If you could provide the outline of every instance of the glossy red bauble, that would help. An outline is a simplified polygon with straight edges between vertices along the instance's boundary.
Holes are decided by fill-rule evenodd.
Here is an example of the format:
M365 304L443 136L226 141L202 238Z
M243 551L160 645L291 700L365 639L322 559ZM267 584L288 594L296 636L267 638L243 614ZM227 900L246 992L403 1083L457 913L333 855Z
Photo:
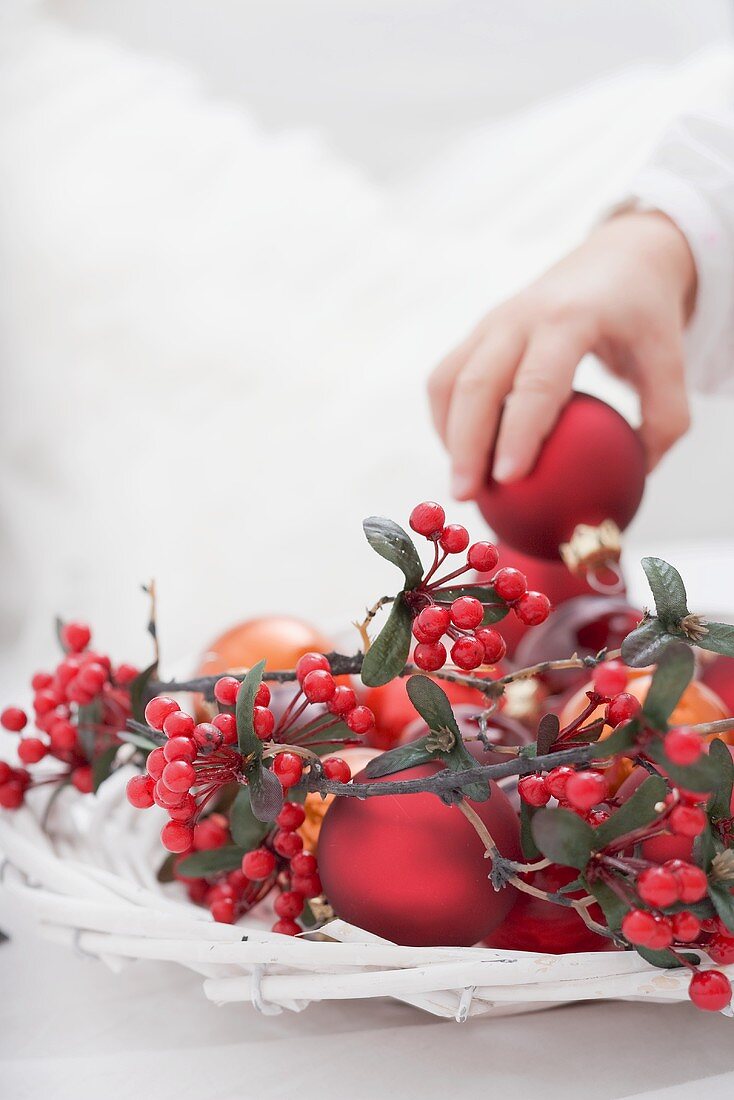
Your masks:
M521 480L504 484L490 480L477 499L483 515L500 538L525 553L548 559L558 559L560 545L569 540L578 524L598 525L610 518L623 530L635 515L643 494L646 470L645 454L639 437L626 420L607 404L589 395L576 393L572 396L545 442L532 472Z
M366 799L336 799L326 812L319 839L319 869L326 895L340 918L390 941L413 946L470 946L486 936L504 919L517 898L516 890L495 891L488 878L489 861L484 858L484 847L475 830L458 808L445 806L435 794L423 793L398 796L384 795ZM504 793L494 783L489 801L471 804L489 830L502 853L509 858L520 858L518 819ZM438 765L426 764L373 782L392 782L425 777L440 770ZM369 782L363 772L354 782Z

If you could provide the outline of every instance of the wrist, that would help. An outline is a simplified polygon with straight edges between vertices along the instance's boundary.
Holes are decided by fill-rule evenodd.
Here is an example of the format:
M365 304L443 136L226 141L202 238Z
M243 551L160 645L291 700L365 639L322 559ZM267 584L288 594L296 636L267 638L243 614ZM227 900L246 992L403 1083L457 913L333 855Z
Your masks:
M684 323L689 320L695 307L697 287L697 271L694 257L686 236L671 218L661 211L627 209L617 213L605 224L610 230L623 232L638 259L652 267L657 277L668 286L679 303Z

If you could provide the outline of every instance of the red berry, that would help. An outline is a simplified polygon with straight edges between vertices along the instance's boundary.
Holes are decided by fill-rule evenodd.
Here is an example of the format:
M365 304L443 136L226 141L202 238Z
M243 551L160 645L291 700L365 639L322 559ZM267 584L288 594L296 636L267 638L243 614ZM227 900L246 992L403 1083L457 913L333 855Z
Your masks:
M303 931L298 924L292 920L286 918L282 918L273 924L271 931L275 933L291 936L297 936Z
M91 662L83 667L80 671L78 677L78 683L95 697L101 691L108 678L108 673L106 668L98 662Z
M157 747L149 753L146 763L146 770L148 774L155 781L160 779L164 768L167 763L162 747Z
M318 670L327 672L331 671L330 665L328 659L322 654L314 652L309 652L300 657L296 664L296 676L298 681L302 686L306 677L310 672Z
M258 738L262 740L268 740L274 732L275 724L275 719L272 711L265 707L259 706L255 706L253 710L253 724L255 732Z
M161 831L161 840L164 847L169 851L179 853L187 851L191 848L194 834L191 827L181 822L173 821L169 821L163 827Z
M34 710L37 714L42 715L50 712L63 702L61 695L54 688L44 688L35 694L33 701Z
M78 653L84 650L91 640L91 630L87 625L79 622L69 622L62 626L60 632L61 641L65 649L72 653Z
M0 787L12 778L13 771L8 763L4 760L0 760Z
M550 798L551 794L544 778L539 775L527 775L520 779L518 783L518 792L522 800L528 804L535 807L540 807L546 805Z
M196 851L211 850L224 846L229 840L229 830L213 816L195 825L193 833L193 846Z
M316 669L307 674L302 682L302 690L310 703L324 703L329 701L334 695L336 688L336 683L331 673L324 670Z
M189 792L181 796L181 800L176 806L166 806L169 815L172 820L190 823L195 816L197 807L195 799ZM156 800L154 789L154 801Z
M223 705L230 706L235 706L240 686L240 682L235 677L229 676L223 676L214 684L214 696L217 701Z
M76 676L81 666L81 662L79 657L72 655L68 655L57 667L55 681L56 686L63 690Z
M73 769L71 776L72 785L82 794L88 794L92 792L93 788L93 775L91 765L81 765Z
M355 693L350 687L341 685L336 687L335 693L328 704L328 708L331 713L342 716L347 714L357 706L357 701Z
M675 835L683 836L692 838L700 835L706 827L708 820L707 816L703 810L696 806L678 805L671 812L668 819L668 826Z
M0 724L7 730L13 732L19 732L24 729L28 721L26 713L20 708L16 707L9 707L4 709L0 715Z
M433 604L423 609L418 615L414 623L414 627L418 627L422 636L419 640L429 644L440 640L449 627L451 619L451 614L447 608Z
M600 664L595 670L593 676L594 689L600 694L610 699L624 691L628 681L628 673L626 667L619 661L614 660Z
M622 933L631 944L648 947L657 934L657 921L655 915L646 910L638 909L633 909L624 915L621 926Z
M90 692L82 685L77 677L69 683L66 689L66 698L71 702L84 706L92 702L94 694ZM36 705L36 699L33 704Z
M329 758L323 761L323 771L326 778L344 783L348 783L351 779L351 770L348 764L342 758Z
M673 873L677 881L679 893L679 900L686 904L693 904L700 900L706 895L708 888L708 880L706 874L700 867L679 859L668 860L662 865L664 869Z
M271 692L269 686L265 683L261 683L255 695L254 700L255 705L267 707L271 701Z
M303 765L301 757L292 752L286 751L277 754L273 760L273 771L279 779L283 787L287 789L295 785L300 781L303 771Z
M680 889L677 876L663 866L654 866L646 869L640 873L636 883L637 892L641 899L649 905L656 908L665 908L674 904L680 899Z
M558 766L550 771L546 778L546 783L551 795L558 800L565 799L566 795L566 788L569 778L575 774L574 769L568 766Z
M175 737L167 740L166 744L162 747L165 760L169 763L180 760L185 761L192 764L197 754L197 747L193 739L186 737Z
M440 642L426 644L422 643L416 646L413 655L414 662L422 671L436 671L443 667L446 662L447 654L445 646Z
M126 686L130 684L135 680L139 673L138 669L134 666L128 663L122 663L114 670L114 680L117 685L122 686Z
M303 839L298 833L293 831L281 830L276 833L273 839L273 846L280 855L286 858L290 859L303 848Z
M162 731L168 738L181 737L192 738L194 733L195 723L194 718L190 715L178 709L167 714L164 718L162 725Z
M323 891L321 880L317 873L293 875L291 883L292 889L296 891L306 898L318 897ZM291 867L294 862L291 861Z
M464 596L453 601L450 611L451 618L455 625L462 629L474 629L480 625L484 616L484 608L480 601L472 597Z
M527 580L524 574L512 567L508 567L499 570L495 576L492 583L496 593L499 597L507 602L512 603L524 595L527 590Z
M31 683L31 687L33 688L34 692L50 686L53 682L53 677L50 673L43 671L39 671L32 676Z
M486 542L477 542L470 547L468 553L468 563L471 567L479 572L487 572L493 570L499 559L499 555L497 549L493 544Z
M588 771L579 771L568 777L565 787L565 799L575 808L582 811L589 811L605 798L606 792L606 782L603 775L598 772Z
M210 903L209 908L211 914L215 921L221 923L230 924L234 922L235 916L235 903L233 898L225 897L216 898Z
M18 756L22 763L28 765L37 763L44 758L47 752L47 747L44 742L38 738L32 737L22 738L17 748Z
M484 648L481 642L474 637L462 636L456 640L451 650L451 657L454 664L461 669L468 671L478 667L484 662Z
M462 553L469 546L469 535L467 530L462 525L456 524L452 524L446 526L443 530L439 539L440 546L448 553L453 554Z
M0 807L10 810L18 809L22 804L24 797L24 785L18 780L14 778L0 785Z
M652 950L663 950L670 946L673 941L672 923L669 917L661 915L654 915L654 927L648 940L647 946Z
M54 721L50 729L49 735L50 741L50 748L55 753L69 752L75 748L77 741L77 735L75 726L67 719L59 718Z
M727 932L716 932L706 945L706 952L714 962L723 965L730 965L734 963L734 935Z
M410 515L409 522L410 526L415 532L428 538L436 539L440 537L445 523L445 513L443 508L435 502L424 502L415 506Z
M708 970L694 973L689 986L689 995L692 1002L700 1009L707 1011L720 1011L730 1004L732 993L730 981L722 972L715 970Z
M298 803L292 802L285 802L282 808L276 818L276 822L280 829L288 831L293 831L300 827L305 820L306 815L303 806Z
M188 792L173 791L165 785L161 779L156 782L153 791L154 802L158 805L168 810L176 808L182 805L188 794Z
M622 722L633 718L641 711L641 704L637 698L629 693L622 692L615 696L607 706L606 711L606 722L615 728Z
M227 882L234 890L236 894L242 892L247 886L249 881L240 868L230 871L227 875Z
M187 792L196 781L196 773L191 763L184 759L175 759L164 767L161 780L168 789L179 794Z
M163 696L156 696L148 702L145 708L145 719L148 725L157 731L162 731L164 722L167 716L180 710L179 704L173 699Z
M362 705L357 705L346 717L346 723L350 730L358 735L363 735L373 728L375 724L374 714L370 708Z
M236 719L234 715L226 712L214 716L212 723L222 734L224 745L232 745L237 744L238 739Z
M290 865L293 875L305 876L314 874L317 869L317 862L316 858L312 853L302 851L292 857Z
M133 777L127 782L126 791L127 800L135 807L141 809L149 808L154 804L153 793L154 781L150 776L138 775Z
M672 920L673 935L676 942L687 943L691 942L697 939L701 932L701 924L696 915L686 909L673 915ZM709 946L706 951L710 954Z
M279 917L292 919L298 917L303 910L304 904L304 900L303 895L294 891L285 891L278 896L274 903L274 908L275 912Z
M221 747L224 742L224 738L220 729L212 723L205 722L197 724L194 728L193 735L194 740L200 749L205 749L213 751Z
M541 624L548 618L551 610L551 604L549 598L542 592L529 591L520 596L514 606L515 615L526 625L533 626Z
M245 854L243 858L241 868L244 875L250 880L259 881L266 879L274 872L276 865L276 859L271 851L261 847Z
M687 766L696 762L701 756L703 752L702 740L699 734L687 727L681 727L669 731L664 739L664 747L666 754L671 762L680 766Z
M496 664L503 659L506 653L507 647L504 639L497 630L489 627L483 627L476 630L475 636L482 644L484 651L484 663L489 664Z

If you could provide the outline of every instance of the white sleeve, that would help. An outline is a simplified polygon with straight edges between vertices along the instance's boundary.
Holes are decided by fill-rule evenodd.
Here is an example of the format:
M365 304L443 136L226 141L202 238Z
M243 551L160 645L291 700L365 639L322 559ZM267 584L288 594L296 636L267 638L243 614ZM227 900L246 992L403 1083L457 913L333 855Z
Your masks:
M648 164L632 182L625 206L659 210L671 218L686 236L697 267L698 288L695 308L686 333L687 372L692 387L704 391L734 391L734 113L683 116L664 136Z

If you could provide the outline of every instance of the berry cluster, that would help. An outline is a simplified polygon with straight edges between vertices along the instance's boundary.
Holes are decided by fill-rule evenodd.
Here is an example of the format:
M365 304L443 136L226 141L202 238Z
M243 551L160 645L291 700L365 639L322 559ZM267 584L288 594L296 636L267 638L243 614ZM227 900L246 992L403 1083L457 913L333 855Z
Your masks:
M412 631L417 643L413 655L414 663L423 671L434 672L444 667L449 655L442 639L446 636L451 642L450 657L454 665L463 671L472 671L483 665L495 665L505 656L506 645L499 631L483 624L487 607L510 605L519 619L527 625L538 625L546 620L550 612L550 601L543 593L528 591L525 575L513 568L502 568L495 573L487 587L488 602L484 602L470 594L453 595L447 583L470 571L489 573L498 565L499 556L496 547L487 541L470 544L469 532L459 524L445 525L445 510L435 502L423 502L412 510L409 523L412 529L434 544L434 562L419 585L404 596L413 614ZM438 579L435 574L450 555L462 555L466 552L466 563Z
M130 686L139 671L128 663L114 667L108 655L90 650L91 632L86 624L70 621L60 628L59 634L65 655L53 670L36 672L31 679L34 732L27 733L29 718L23 709L11 706L0 713L0 723L6 730L20 734L17 753L23 767L13 767L0 760L0 806L14 810L21 805L28 790L33 787L71 782L80 793L89 793L93 787L92 768L95 758L119 742L118 733L123 731L131 714ZM28 769L46 758L52 758L61 765L61 770L50 773L46 770L34 777Z
M161 829L161 842L168 851L182 855L228 843L227 830L212 834L212 815L201 821L204 810L228 785L245 785L248 760L239 750L235 709L241 684L235 676L223 676L216 682L213 693L220 711L208 722L197 723L172 697L156 696L146 705L145 718L151 730L164 735L166 741L149 752L145 774L132 777L127 786L127 799L139 809L162 806L171 818ZM326 745L355 743L375 725L371 709L358 703L352 687L338 684L323 653L309 653L301 657L296 666L297 690L277 721L271 706L271 688L261 683L254 700L253 725L285 793L301 781L305 768L319 767L325 778L347 783L352 778L348 764L337 756L320 761L313 750ZM280 920L292 924L303 907L303 898L317 896L317 878L304 878L316 872L304 855L299 871L286 865L303 850L303 840L297 831L306 816L300 804L286 801L277 820L278 827L264 849L258 849L260 864L247 853L241 872L232 872L221 881L188 883L195 899L208 905L216 919L233 920L263 897L274 884L299 879L299 887L284 890L302 897L299 909L294 898L281 902ZM316 708L315 718L301 722L308 707ZM340 724L345 723L349 737L338 736ZM296 933L284 926L274 930Z

